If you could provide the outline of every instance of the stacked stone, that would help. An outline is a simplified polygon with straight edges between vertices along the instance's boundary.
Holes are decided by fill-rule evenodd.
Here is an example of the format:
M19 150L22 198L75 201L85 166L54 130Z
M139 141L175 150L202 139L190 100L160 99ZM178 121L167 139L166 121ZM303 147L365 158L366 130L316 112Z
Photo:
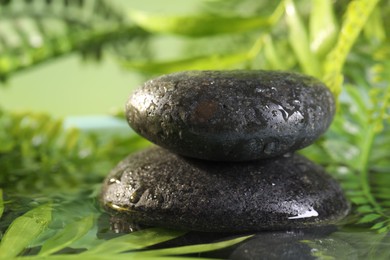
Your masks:
M131 127L139 134L158 145L127 157L110 173L105 182L102 197L105 207L116 212L127 214L132 221L151 226L159 226L189 230L223 232L237 232L297 228L331 224L343 218L348 212L349 206L337 182L324 172L322 168L294 152L313 143L330 126L335 110L334 99L327 87L314 78L296 73L272 71L190 71L165 75L149 81L131 95L126 106L127 119Z

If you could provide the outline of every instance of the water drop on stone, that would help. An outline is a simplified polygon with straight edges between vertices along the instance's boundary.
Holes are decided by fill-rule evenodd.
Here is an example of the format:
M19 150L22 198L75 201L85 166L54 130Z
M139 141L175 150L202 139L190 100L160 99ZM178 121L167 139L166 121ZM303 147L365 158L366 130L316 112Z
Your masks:
M287 121L289 117L289 113L280 105L278 106L280 113L281 111L282 116L285 121Z
M129 200L132 204L134 204L138 203L142 196L145 192L146 191L146 187L142 186L139 187L133 191L134 192L130 195Z

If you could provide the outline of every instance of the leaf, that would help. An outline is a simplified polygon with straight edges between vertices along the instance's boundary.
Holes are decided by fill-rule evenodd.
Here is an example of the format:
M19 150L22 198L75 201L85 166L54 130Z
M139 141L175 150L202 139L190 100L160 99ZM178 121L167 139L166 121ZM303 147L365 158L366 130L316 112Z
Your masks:
M368 205L363 205L365 206L361 206L357 208L357 211L360 213L371 213L373 211L372 207Z
M78 259L87 260L113 260L111 259L120 260L127 260L131 259L144 260L176 260L174 259L181 260L214 260L217 258L205 258L183 257L169 256L165 257L157 256L143 256L139 257L135 256L131 253L125 253L123 254L113 254L115 255L110 254L88 255L83 254L81 259L80 256L82 255L78 254L68 255L64 254L45 256L29 256L16 258L15 260L80 260Z
M113 45L121 39L145 39L146 32L126 20L122 11L112 6L111 1L103 0L90 2L82 0L78 1L62 1L53 8L50 1L23 1L14 8L15 4L8 6L1 5L0 12L1 23L5 25L0 36L0 80L5 81L9 75L55 58L71 53L79 52L86 57L94 57L96 61L100 56L102 46ZM63 3L78 2L80 6L68 8Z
M248 236L244 236L233 239L232 239L225 241L218 242L206 244L199 244L195 245L183 246L171 248L152 250L145 251L137 253L135 253L135 256L141 256L156 255L160 256L169 255L182 255L186 254L199 253L203 252L212 251L228 247L239 243L253 236L254 235L250 235Z
M386 221L381 221L383 222L379 222L375 224L370 228L374 230L380 229L384 226L386 226L384 225L388 222Z
M44 242L38 255L45 256L52 254L70 245L75 241L76 241L82 237L92 228L94 221L94 216L90 215L79 220L79 221L68 224L68 225L54 236L50 238Z
M279 45L277 47L273 40L268 34L264 38L264 54L266 61L270 64L269 68L273 70L286 70L291 69L295 62L294 56L288 54L290 50L291 49L285 48L284 52L281 51L282 49L280 44L285 42L278 41Z
M50 203L36 207L23 215L15 219L8 228L3 237L0 246L0 259L4 259L11 258L16 256L20 253L34 241L41 233L47 226L51 221L51 215L52 207Z
M149 229L141 230L112 239L104 241L100 244L86 251L81 255L88 255L111 254L115 254L123 252L132 250L139 249L169 240L173 239L180 236L186 232L156 228L151 228Z
M385 226L377 230L378 233L383 233L388 232L390 228L388 227L390 226Z
M363 218L362 218L357 222L361 224L362 223L367 223L372 222L380 218L382 216L378 214L367 214L369 215L364 215Z
M323 79L325 83L337 98L341 91L343 79L342 70L347 56L370 15L376 5L378 4L379 0L356 0L349 3L345 14L345 18L343 23L335 46L327 56L324 65L324 74Z
M289 29L289 41L295 53L302 68L303 72L314 76L321 77L321 68L319 62L314 54L310 48L309 38L305 27L298 13L294 4L293 0L285 0L286 19L287 25Z
M142 62L126 61L122 63L125 68L134 69L144 72L160 74L167 73L175 72L185 70L196 70L219 69L224 69L232 67L233 65L242 63L250 59L250 54L247 52L240 52L238 53L224 54L218 55L191 57L191 58L161 62Z
M155 15L148 13L134 10L130 12L130 18L139 26L148 31L155 33L164 33L181 35L195 37L206 36L230 33L241 33L252 30L264 28L269 28L274 22L272 18L274 16L266 17L261 17L257 16L253 17L243 17L233 16L229 17L223 16L199 15L195 16L169 16Z
M383 42L386 38L386 33L381 12L381 9L377 6L373 11L366 23L364 27L364 34L366 38L367 39L371 41Z
M357 196L359 197L351 197L349 198L354 204L359 205L364 205L369 203L368 199L367 198L362 196Z
M4 211L4 202L3 195L3 191L0 187L0 220Z
M72 128L66 133L65 147L66 151L70 153L71 152L75 149L75 145L76 146L78 142L80 137L80 133L78 129Z
M310 47L311 51L315 53L319 57L323 58L333 46L336 40L338 31L338 26L334 14L333 5L332 1L326 0L316 0L312 2L312 9L310 13Z
M353 167L355 164L356 157L358 156L360 152L358 148L354 145L336 140L328 140L330 139L323 141L323 146L327 151L327 153L331 156L334 161L338 162L342 162Z

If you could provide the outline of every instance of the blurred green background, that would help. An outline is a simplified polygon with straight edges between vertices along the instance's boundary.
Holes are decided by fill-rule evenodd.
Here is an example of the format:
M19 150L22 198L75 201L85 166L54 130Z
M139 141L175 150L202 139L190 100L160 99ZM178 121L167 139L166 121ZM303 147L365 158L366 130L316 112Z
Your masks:
M0 82L0 103L3 108L15 111L28 111L45 112L55 116L82 115L99 115L123 109L127 98L133 89L143 82L145 78L134 72L121 68L112 56L106 54L100 63L83 61L78 53L65 56L19 73L9 79L7 83ZM127 8L129 12L134 9L167 14L187 14L195 12L201 1L197 0L166 0L162 1L148 0L139 1L135 0L111 0L114 6ZM163 51L159 52L160 57L172 55L180 48L180 43L169 36L159 42L159 46Z

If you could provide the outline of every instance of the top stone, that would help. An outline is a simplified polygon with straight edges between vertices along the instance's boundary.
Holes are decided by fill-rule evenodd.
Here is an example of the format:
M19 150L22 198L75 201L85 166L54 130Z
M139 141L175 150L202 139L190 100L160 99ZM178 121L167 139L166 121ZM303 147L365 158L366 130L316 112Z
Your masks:
M312 77L295 73L276 71L238 71L187 71L165 75L148 81L131 95L126 105L126 113L129 124L138 133L156 144L181 155L207 160L220 161L246 161L278 156L304 147L315 141L320 135L326 131L332 120L335 110L333 95L324 84Z

